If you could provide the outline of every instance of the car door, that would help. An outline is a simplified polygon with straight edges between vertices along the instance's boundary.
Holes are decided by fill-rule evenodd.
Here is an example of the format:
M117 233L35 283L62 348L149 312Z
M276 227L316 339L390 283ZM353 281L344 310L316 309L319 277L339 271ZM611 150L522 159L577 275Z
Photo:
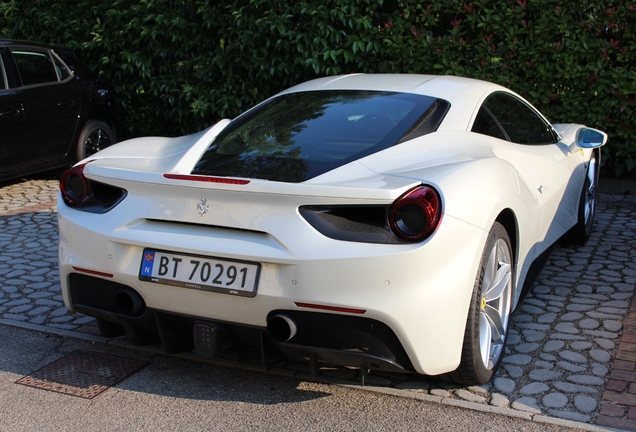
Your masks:
M10 176L10 172L17 169L26 162L26 155L22 144L24 137L24 119L22 105L22 98L20 92L13 88L13 78L11 64L7 61L10 59L9 54L5 49L0 48L0 158L0 168L2 168L1 178Z
M59 163L67 152L74 137L81 96L79 89L73 87L72 76L64 64L48 50L32 48L12 48L11 52L19 73L24 113L24 146L26 150L29 164L36 165L55 165Z
M542 207L540 230L547 245L552 244L577 222L578 201L585 173L585 168L582 156L579 152L570 152L570 146L560 141L560 137L548 122L532 107L522 100L511 94L504 92L494 92L484 102L473 127L473 131L508 140L515 144L515 152L521 153L521 158L515 161L517 170L521 173L527 185ZM491 122L486 122L484 117Z

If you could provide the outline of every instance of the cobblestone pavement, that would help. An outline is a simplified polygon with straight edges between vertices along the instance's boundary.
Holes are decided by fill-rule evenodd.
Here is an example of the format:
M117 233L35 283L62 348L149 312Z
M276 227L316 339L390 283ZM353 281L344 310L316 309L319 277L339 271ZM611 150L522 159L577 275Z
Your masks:
M541 416L626 429L636 429L636 402L636 371L636 309L633 317L628 315L636 280L636 218L636 198L627 196L600 195L595 230L586 245L578 247L558 245L528 296L513 316L508 344L502 366L494 380L487 385L464 388L433 379L426 379L413 375L371 372L366 381L368 385L435 401L463 401L476 408L480 406L529 418ZM0 323L28 326L46 331L95 332L93 318L67 312L63 304L57 272L57 223L55 209L58 181L37 179L0 185ZM319 372L323 378L350 381L359 380L359 371L345 368L324 368ZM283 366L288 372L303 377L308 373L308 365L290 363ZM633 330L633 336L618 346L625 323Z

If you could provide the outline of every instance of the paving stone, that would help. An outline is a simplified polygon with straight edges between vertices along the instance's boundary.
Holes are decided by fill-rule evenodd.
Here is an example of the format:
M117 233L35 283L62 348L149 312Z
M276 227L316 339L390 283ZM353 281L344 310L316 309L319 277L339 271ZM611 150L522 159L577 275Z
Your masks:
M562 372L554 370L540 369L533 369L529 374L529 378L534 381L538 381L543 382L548 381L552 381L561 377Z
M28 319L27 316L23 315L16 314L10 313L5 313L1 316L5 319L17 321L24 321Z
M11 308L7 311L11 314L20 314L30 310L34 308L32 304L26 304L28 305L24 305Z
M570 299L571 303L577 304L596 305L600 302L599 301L595 299L591 299L587 297L589 296L584 297L580 296L575 296Z
M578 341L570 344L570 348L575 350L578 351L586 350L592 347L594 345L590 342L586 341Z
M569 398L565 394L561 393L550 393L542 397L542 404L549 408L562 408L566 406L569 402Z
M612 294L616 292L616 290L610 287L600 287L596 289L596 292L601 293L608 294Z
M573 321L581 319L584 315L578 312L571 312L565 314L560 317L560 321Z
M519 314L512 317L512 321L516 323L532 322L533 318L531 315L525 314Z
M578 326L581 328L591 330L598 328L601 324L596 320L589 318L588 319L584 319L578 322Z
M523 395L532 395L536 394L543 393L549 390L549 386L542 382L534 382L523 386L520 390L519 388L519 393Z
M55 307L56 306L62 306L63 303L45 298L40 298L35 300L35 304L38 305L42 305Z
M595 330L584 330L583 333L587 335L608 339L615 339L619 337L619 335L620 334L611 332Z
M594 385L598 386L603 385L605 381L597 377L588 375L571 375L566 379L577 384L588 385L586 386Z
M483 396L477 395L466 390L462 389L459 389L455 391L455 395L461 398L462 399L472 402L479 403L486 403L486 399Z
M522 332L524 338L526 342L535 342L543 340L546 336L545 332L538 331L532 330L525 330Z
M79 326L80 325L84 325L92 322L95 321L95 318L88 316L81 316L81 317L77 319L72 323Z
M53 323L62 323L69 322L74 320L74 317L71 315L65 315L67 316L56 317L51 319L50 321Z
M583 372L587 370L587 368L582 366L573 364L569 362L563 361L559 361L558 363L557 361L557 366L570 372L578 373L579 372Z
M592 387L569 383L567 382L556 381L552 383L554 387L566 393L598 393L598 390Z
M65 307L60 307L60 308L53 310L50 314L51 316L56 317L67 315L69 312L67 308Z
M4 304L4 306L8 307L12 307L17 306L28 304L32 304L32 301L27 299L22 299L21 297L21 299L10 301Z
M572 311L580 312L589 311L595 308L594 307L593 305L581 304L569 304L566 308L567 310Z
M602 313L595 310L596 311L592 311L586 312L586 315L590 317L591 318L604 320L603 319L619 320L623 318L622 317L621 315L611 314Z
M432 395L438 396L444 398L449 398L451 397L451 393L446 390L440 389L431 389L429 393Z
M602 348L606 350L611 350L615 348L615 344L613 341L606 339L601 338L597 338L593 340Z
M619 321L610 320L606 320L604 321L603 322L603 328L608 331L613 332L617 332L621 330L622 328L622 323Z
M510 405L510 401L506 396L499 393L492 393L490 401L490 405L497 406L497 407L506 408Z
M589 351L589 356L596 361L600 363L607 363L611 360L611 356L609 352L603 350L593 349Z
M503 368L511 378L519 378L523 376L524 372L522 368L516 365L512 364L503 364Z
M495 378L493 382L495 388L500 391L504 393L512 393L514 390L516 385L514 381L510 379L506 378Z
M542 315L537 318L537 323L547 324L555 322L557 315L556 313L548 313Z
M485 383L487 384L479 385L475 385L467 387L466 389L474 393L484 395L489 395L489 393L492 387L490 383Z
M610 314L623 315L626 313L626 309L620 309L612 307L598 307L600 308L596 308L596 312Z
M39 316L29 319L29 322L33 324L41 325L45 323L47 321L48 317L49 316L43 315L45 316Z
M537 285L539 286L535 286L532 291L536 294L547 294L551 292L551 290L549 287L545 286Z
M46 292L37 291L39 292L33 292L33 293L28 295L27 297L30 299L35 299L49 297L53 295L53 293L48 292L44 291Z
M515 351L519 352L520 353L530 353L530 352L538 350L540 346L538 343L528 343L524 344L518 345L514 347Z
M554 364L549 361L536 360L533 364L534 367L544 369L552 369L554 368ZM556 357L553 357L552 361L556 360Z
M517 344L521 342L521 337L517 334L508 334L506 343L508 344L506 345L513 345Z
M558 359L554 355L542 352L542 353L539 354L539 358L540 358L546 362L554 362Z
M581 354L573 351L565 350L567 351L562 351L558 353L559 356L565 360L576 363L587 363L587 358Z
M50 312L50 308L46 306L40 306L28 312L29 317L30 316L34 316L43 314L48 312L49 310Z
M522 354L515 354L513 355L505 356L502 360L503 363L518 365L525 365L529 364L532 360L532 357L528 355Z
M603 302L603 307L623 308L627 308L629 307L629 303L628 301L620 300L614 300L613 301Z
M535 414L540 414L542 413L541 409L538 404L536 399L531 397L522 397L514 401L513 400L511 407L516 410L521 411L527 412Z
M604 365L598 364L593 364L592 367L592 373L597 376L602 377L607 375L609 371L608 367Z

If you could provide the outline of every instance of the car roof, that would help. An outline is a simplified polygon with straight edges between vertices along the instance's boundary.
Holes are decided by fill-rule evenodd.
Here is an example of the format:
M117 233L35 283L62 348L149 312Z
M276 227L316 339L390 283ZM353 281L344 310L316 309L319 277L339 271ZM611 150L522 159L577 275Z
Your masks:
M25 41L23 40L0 39L0 47L32 47L46 49L59 49L59 47L53 45L36 42Z
M453 98L457 93L475 92L481 94L498 90L507 90L503 87L489 82L468 78L446 75L441 76L416 74L351 74L321 78L306 82L290 88L282 93L317 90L358 90L385 91L420 94L429 96L433 96L449 100Z
M321 78L306 82L285 90L281 94L306 91L331 90L356 90L383 91L418 94L446 100L451 103L451 108L439 129L467 129L476 109L485 97L495 91L501 91L516 94L505 87L492 83L480 80L449 75L395 74L351 74Z

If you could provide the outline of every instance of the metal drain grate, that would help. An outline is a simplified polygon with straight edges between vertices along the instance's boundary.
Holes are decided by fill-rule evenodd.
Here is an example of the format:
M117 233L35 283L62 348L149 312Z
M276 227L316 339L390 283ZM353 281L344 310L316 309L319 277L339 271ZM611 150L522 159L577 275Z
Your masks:
M92 399L145 366L146 362L79 350L76 350L42 368L35 372L20 379L15 383L83 398Z

